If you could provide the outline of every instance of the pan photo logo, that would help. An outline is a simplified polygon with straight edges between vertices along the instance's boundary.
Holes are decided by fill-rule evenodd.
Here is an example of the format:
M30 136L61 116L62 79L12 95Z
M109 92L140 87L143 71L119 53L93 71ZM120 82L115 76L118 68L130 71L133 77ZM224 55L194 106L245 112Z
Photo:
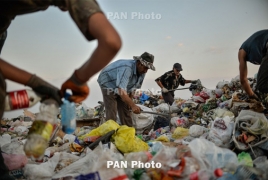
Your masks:
M131 162L125 161L107 161L107 168L140 168L138 169L143 168L161 168L162 166L162 164L158 162L156 164L154 161L143 163L145 162L137 161L129 161Z
M106 15L107 19L112 20L110 19L117 20L148 20L160 20L162 17L162 15L158 13L152 12L148 13L136 12L107 12Z

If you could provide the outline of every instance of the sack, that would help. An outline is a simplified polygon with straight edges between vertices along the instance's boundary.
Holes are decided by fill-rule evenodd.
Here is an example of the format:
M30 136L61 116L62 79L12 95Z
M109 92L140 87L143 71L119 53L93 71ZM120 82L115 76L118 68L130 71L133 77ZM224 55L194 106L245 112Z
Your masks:
M142 113L138 114L132 113L133 126L134 124L136 131L137 134L139 134L143 133L144 129L145 129L153 124L154 118L153 114L146 113ZM152 109L142 105L137 104L137 106L138 106L144 111L154 112L152 110Z

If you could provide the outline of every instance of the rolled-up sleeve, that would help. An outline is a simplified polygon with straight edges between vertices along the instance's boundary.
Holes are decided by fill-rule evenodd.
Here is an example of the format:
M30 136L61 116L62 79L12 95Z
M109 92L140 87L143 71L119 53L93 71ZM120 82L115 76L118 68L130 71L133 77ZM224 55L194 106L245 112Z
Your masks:
M183 86L185 85L185 80L182 75L179 77L179 84Z
M89 19L94 13L101 12L102 14L102 11L99 6L95 0L66 0L66 2L67 8L72 18L73 19L80 30L86 38L88 41L95 39L89 32L88 27L89 29L88 21L89 23Z
M154 80L157 81L161 81L161 82L166 78L167 74L166 73L156 79Z
M131 68L127 67L126 68L122 68L118 69L116 82L116 86L115 93L119 94L118 89L118 88L123 89L127 91L127 86L132 75L132 73L133 73Z

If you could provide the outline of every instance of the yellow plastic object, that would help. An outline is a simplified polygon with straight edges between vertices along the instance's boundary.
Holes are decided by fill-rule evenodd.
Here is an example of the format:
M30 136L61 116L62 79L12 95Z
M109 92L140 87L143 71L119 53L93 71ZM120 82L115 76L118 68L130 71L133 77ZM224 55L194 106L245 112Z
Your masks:
M143 141L139 138L135 136L135 130L133 127L129 127L125 125L124 125L120 127L112 137L116 146L122 153L126 153L144 151L148 151L149 149L149 148L148 144Z
M82 140L88 137L93 136L102 136L113 130L115 130L119 128L120 126L113 120L109 120L107 121L97 128L82 136L78 137L78 139Z
M172 135L172 138L177 139L179 139L184 138L184 137L189 135L189 129L181 128L182 127L177 127Z
M170 141L167 136L163 135L159 136L156 140L155 138L155 141L167 142L171 142Z

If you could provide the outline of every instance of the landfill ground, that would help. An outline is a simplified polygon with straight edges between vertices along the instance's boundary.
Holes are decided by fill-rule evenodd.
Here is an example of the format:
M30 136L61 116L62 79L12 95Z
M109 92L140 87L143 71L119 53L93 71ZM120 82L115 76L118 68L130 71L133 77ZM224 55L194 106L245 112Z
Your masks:
M147 180L151 179L156 180L188 179L193 180L240 180L244 179L253 180L268 180L268 162L267 158L268 146L268 118L267 103L268 99L266 94L260 94L260 101L249 99L241 87L239 77L235 77L229 81L222 81L215 85L215 89L206 89L200 81L190 87L192 96L187 99L175 98L175 102L170 106L164 102L160 94L155 94L145 91L136 91L133 101L141 107L143 114L132 114L134 127L122 126L119 120L104 120L105 110L101 101L98 106L91 108L82 103L76 105L76 122L77 128L73 134L65 134L61 129L61 116L57 117L58 124L54 124L54 130L48 143L48 147L42 157L38 159L29 158L25 155L24 146L30 128L37 115L25 109L23 115L9 119L1 119L1 129L0 144L5 163L9 167L10 175L17 179L52 180L65 180L69 179L82 180ZM251 88L255 91L256 79L248 78Z

